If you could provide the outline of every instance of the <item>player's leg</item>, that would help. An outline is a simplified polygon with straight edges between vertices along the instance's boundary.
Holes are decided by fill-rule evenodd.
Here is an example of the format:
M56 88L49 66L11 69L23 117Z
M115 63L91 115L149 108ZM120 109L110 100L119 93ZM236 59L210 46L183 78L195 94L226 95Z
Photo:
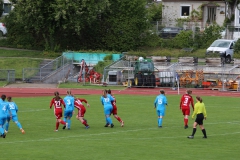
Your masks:
M111 125L111 128L113 128L114 124L113 126L112 119L111 120L110 116L112 109L110 108L105 108L104 111L107 122L107 123Z
M187 129L188 127L188 118L190 114L190 109L186 109L184 115L184 128Z
M6 137L6 133L5 135L4 130L3 126L6 120L5 118L0 117L0 136L4 138Z
M4 125L5 131L4 129L5 133L8 133L10 122L10 117L7 117L7 119Z
M162 124L163 118L165 114L165 111L163 110L159 110L158 117L158 125L161 129L162 128Z
M13 116L12 119L13 122L15 123L22 133L23 135L25 133L24 129L23 129L21 124L18 120L18 117L17 116Z
M193 130L191 135L186 138L188 138L193 139L197 129L196 128L198 123L198 119L197 117L193 125Z
M68 123L67 129L70 129L71 127L71 118L73 114L73 111L71 111L68 113L67 120L67 125Z
M64 111L64 116L63 120L66 124L67 122L67 113L68 112ZM66 125L64 125L62 129L65 129L66 127Z
M204 136L203 138L207 138L206 130L205 129L203 125L203 118L202 120L199 124L200 129L201 129Z

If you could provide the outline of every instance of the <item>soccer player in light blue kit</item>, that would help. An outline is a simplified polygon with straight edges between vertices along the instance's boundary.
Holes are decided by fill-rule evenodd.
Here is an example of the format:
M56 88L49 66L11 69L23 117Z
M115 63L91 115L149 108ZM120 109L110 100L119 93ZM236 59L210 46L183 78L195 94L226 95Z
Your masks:
M23 129L21 124L18 120L17 111L18 113L18 107L15 102L12 101L12 97L8 97L7 99L9 104L10 111L12 116L12 121L15 123L22 133L23 135L25 132ZM7 120L5 124L5 133L8 133L10 119L10 115L8 112L7 119Z
M106 118L106 122L108 125L109 123L112 129L114 126L114 124L113 124L111 119L110 116L113 108L112 103L114 100L114 98L109 94L108 93L106 89L105 91L104 89L103 94L100 99L102 104L104 107L104 113Z
M8 102L5 101L6 97L6 95L2 95L1 97L0 108L0 131L1 137L5 138L6 136L5 132L4 134L4 130L3 126L7 118L7 113L9 112L11 118L11 114Z
M70 129L71 125L71 118L73 114L74 108L74 97L72 95L70 90L68 90L67 93L66 97L63 99L66 106L65 105L64 116L64 120L67 124L68 122L68 129ZM67 128L65 127L67 126L63 126L63 129Z
M165 108L166 110L165 106L167 105L167 99L165 95L165 91L164 90L160 90L160 95L157 96L154 102L154 108L157 108L156 111L158 118L158 127L161 128L162 128L162 121L163 117L165 114Z

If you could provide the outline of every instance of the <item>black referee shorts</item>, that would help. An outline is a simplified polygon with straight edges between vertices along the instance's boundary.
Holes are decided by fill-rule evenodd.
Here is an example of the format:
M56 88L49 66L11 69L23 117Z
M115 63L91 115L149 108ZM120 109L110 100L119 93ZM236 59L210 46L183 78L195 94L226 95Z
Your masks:
M195 122L199 125L202 125L203 123L204 117L203 113L199 113L201 114L197 114Z

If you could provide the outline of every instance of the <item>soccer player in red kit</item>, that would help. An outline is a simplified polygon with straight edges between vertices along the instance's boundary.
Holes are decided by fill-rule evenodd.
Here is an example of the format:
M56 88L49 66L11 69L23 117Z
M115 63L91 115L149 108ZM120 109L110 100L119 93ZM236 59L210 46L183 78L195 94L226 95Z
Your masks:
M191 90L187 90L186 94L185 94L181 97L180 106L180 111L181 109L184 116L184 128L187 129L188 127L188 117L190 114L190 104L192 107L194 111L194 104L192 96L191 97L192 92Z
M50 108L51 110L53 104L54 106L54 112L56 119L56 127L55 131L58 131L59 125L59 123L64 124L62 125L67 126L68 124L62 120L61 121L62 113L62 104L65 108L65 104L63 100L59 95L59 92L55 91L57 92L54 92L55 97L53 98L52 99L50 103Z
M84 118L84 114L86 113L86 109L82 103L83 102L85 102L87 105L87 107L91 107L90 106L87 101L86 99L76 98L74 98L74 107L78 109L78 113L76 117L84 126L85 124L85 128L87 129L91 127L87 124L87 120L85 119Z
M114 101L112 103L113 108L112 112L111 112L116 119L121 123L121 127L125 126L124 125L124 121L117 115L117 113L116 98L111 94L111 90L109 88L108 93L109 94L114 98ZM106 124L105 127L108 127L109 124Z

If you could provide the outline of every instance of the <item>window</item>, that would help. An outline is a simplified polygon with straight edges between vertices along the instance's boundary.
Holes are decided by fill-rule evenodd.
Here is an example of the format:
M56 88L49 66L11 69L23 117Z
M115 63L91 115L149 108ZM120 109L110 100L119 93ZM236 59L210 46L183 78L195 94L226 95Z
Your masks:
M190 6L181 6L181 16L189 16L190 14Z
M3 10L4 8L4 13L10 13L11 9L11 4L9 3L4 3L4 7Z

